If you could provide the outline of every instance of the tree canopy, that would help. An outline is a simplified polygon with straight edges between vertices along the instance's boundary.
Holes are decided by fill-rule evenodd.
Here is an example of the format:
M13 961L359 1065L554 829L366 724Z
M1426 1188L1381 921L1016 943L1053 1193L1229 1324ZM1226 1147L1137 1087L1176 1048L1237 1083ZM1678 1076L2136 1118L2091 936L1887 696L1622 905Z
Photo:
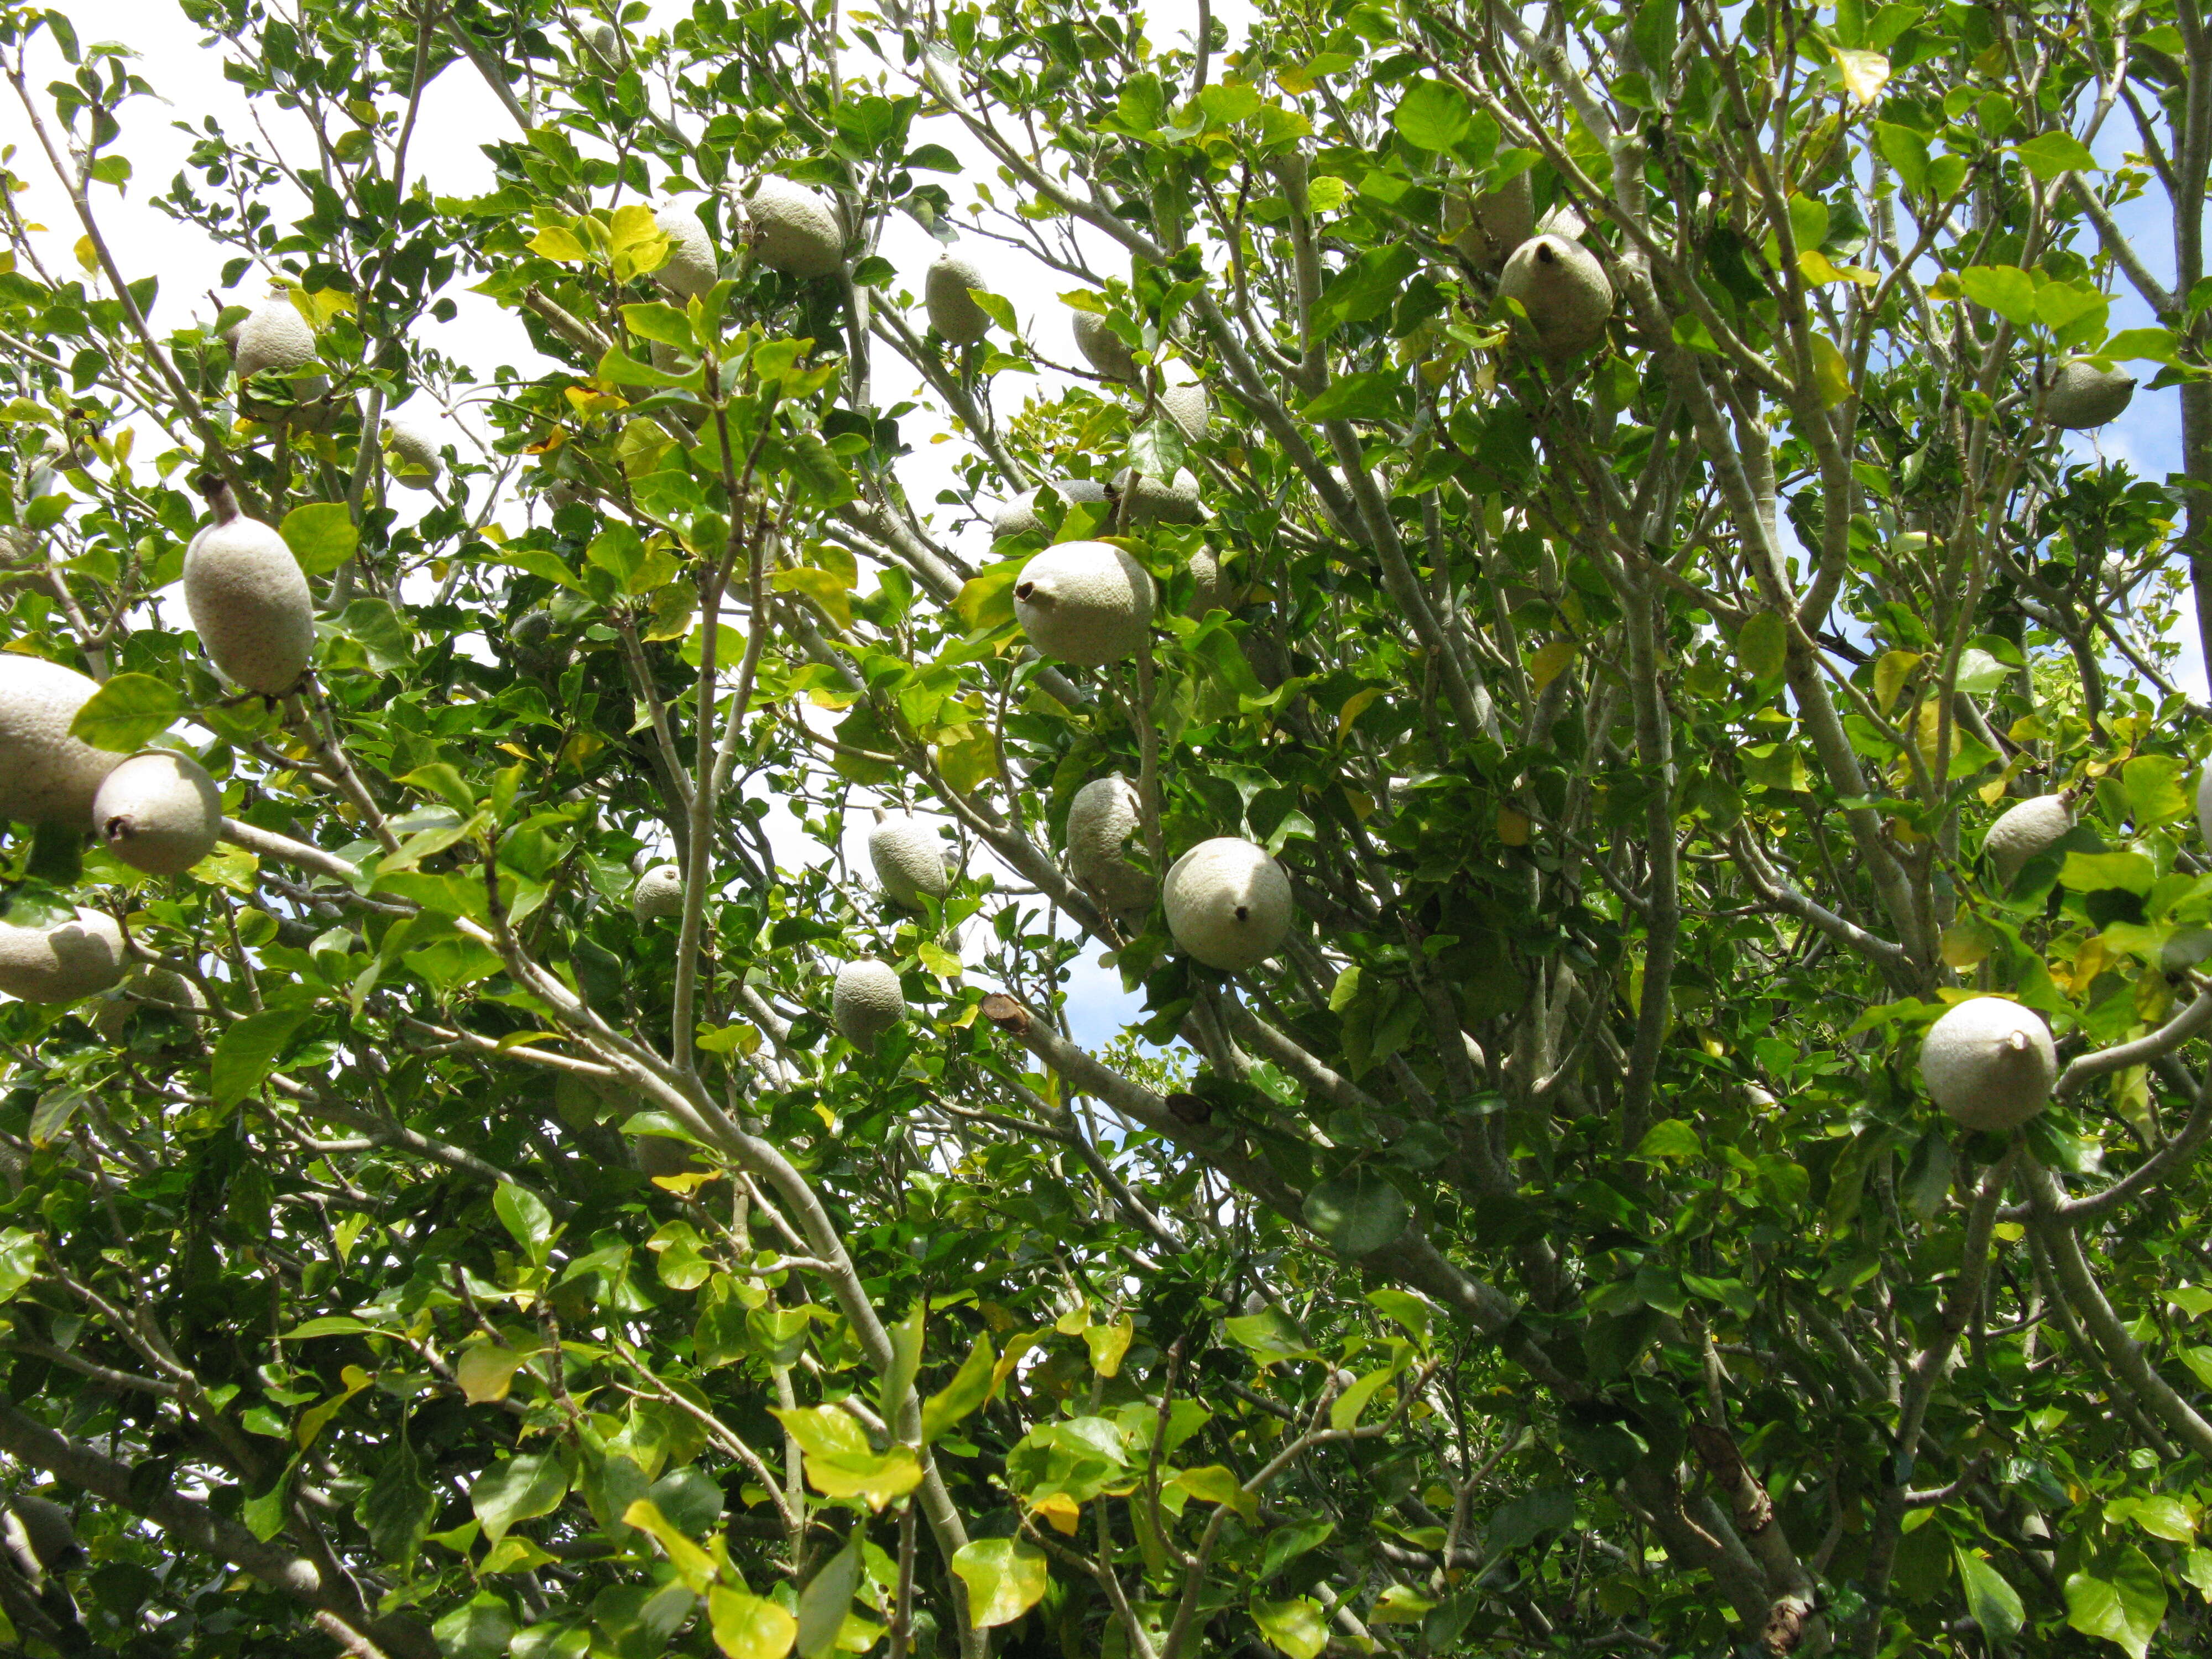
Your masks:
M2193 799L2209 712L2184 689L2185 636L2212 641L2211 23L2193 0L1983 4L1258 0L1249 15L1069 0L586 5L577 0L178 0L210 42L201 65L143 59L106 14L0 7L9 101L0 269L0 798L8 806L0 1096L0 1643L29 1654L963 1659L2196 1652L2212 1626L2210 1261L2212 861ZM211 781L205 837L164 869L150 817L84 804L143 751L142 778ZM500 121L489 191L451 195L417 129L433 86ZM228 259L219 294L173 293L158 250L109 234L122 191ZM218 60L257 119L201 124L173 181L132 167ZM527 331L532 362L471 362L441 322L497 310ZM1116 1035L1071 986L1103 962L1137 1011ZM2096 427L2179 456L2154 475ZM30 222L33 178L71 216Z

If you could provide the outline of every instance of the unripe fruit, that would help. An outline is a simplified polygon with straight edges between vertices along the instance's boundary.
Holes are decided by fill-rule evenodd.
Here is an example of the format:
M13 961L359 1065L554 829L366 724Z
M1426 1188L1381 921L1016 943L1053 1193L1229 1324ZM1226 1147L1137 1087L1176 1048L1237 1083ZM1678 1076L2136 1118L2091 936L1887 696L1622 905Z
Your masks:
M1181 948L1203 963L1228 972L1256 966L1279 951L1287 938L1295 908L1289 878L1279 865L1258 845L1241 838L1222 837L1202 842L1174 863L1164 879L1164 905L1170 930Z
M930 824L908 814L880 814L878 821L869 836L868 847L871 861L885 894L901 905L918 909L923 895L942 900L951 885L945 843Z
M549 678L558 674L568 661L570 652L567 641L557 637L554 619L549 611L541 608L526 611L514 620L507 637L518 666L529 672Z
M988 286L979 268L968 256L947 250L929 267L925 278L925 301L933 328L950 343L964 346L981 340L990 327L991 318L970 295L969 289L986 289Z
M1932 1100L1954 1120L1970 1128L2007 1133L2042 1111L2057 1077L2057 1062L2048 1026L2040 1015L2007 998L1973 997L1954 1006L1929 1028L1920 1054L1920 1074Z
M317 360L315 335L306 319L288 296L270 299L251 313L237 327L232 342L235 374L241 385L256 374L266 371L287 372L301 368ZM319 377L295 384L296 397L319 396L327 387L327 380Z
M1578 242L1586 233L1589 226L1582 215L1571 204L1559 204L1549 210L1535 228L1535 234L1555 236Z
M1524 170L1496 190L1473 196L1464 190L1449 190L1443 198L1443 236L1471 264L1483 270L1496 270L1513 251L1534 234L1534 221L1530 173Z
M1984 838L1984 849L2003 888L2008 890L2027 863L2054 845L2071 828L2072 821L2063 796L2051 794L2034 798L2012 805L1990 827Z
M588 37L588 43L592 52L611 69L619 69L621 59L621 37L613 24L603 22L594 27Z
M631 904L635 918L641 922L680 917L684 905L684 877L681 869L674 864L663 864L647 870L634 885Z
M439 434L430 427L406 416L397 416L386 419L384 430L391 451L409 471L392 471L392 480L406 488L428 490L434 487L444 470Z
M1201 618L1221 604L1219 567L1218 558L1211 550L1201 547L1191 555L1188 568L1194 580L1194 594L1184 613L1194 618Z
M92 829L112 854L133 868L155 875L177 875L187 871L214 850L222 827L222 796L211 776L193 758L168 750L152 750L131 757L109 774L96 793L91 812Z
M0 599L6 599L19 592L46 589L40 570L44 562L40 537L34 532L21 526L0 526Z
M638 1169L649 1178L674 1176L702 1172L707 1167L697 1161L689 1143L672 1136L647 1134L638 1137L634 1148Z
M1206 388L1198 383L1168 386L1159 393L1158 401L1162 410L1190 444L1198 444L1206 439L1211 422L1211 405Z
M58 664L13 652L0 652L0 819L81 826L88 821L92 803L103 779L122 762L123 756L94 748L69 735L70 726L85 702L100 689L94 681Z
M1171 482L1126 469L1115 479L1115 488L1121 500L1121 522L1133 528L1157 523L1183 524L1197 522L1203 515L1197 478L1188 468L1179 471Z
M59 1504L44 1498L27 1494L13 1498L9 1505L21 1525L29 1548L41 1567L48 1572L63 1571L88 1559L77 1538L67 1510Z
M1577 242L1556 234L1540 234L1520 246L1508 259L1497 285L1499 299L1517 301L1522 307L1540 350L1549 358L1568 357L1596 343L1602 337L1615 300L1610 283L1599 261Z
M1021 534L1048 534L1048 526L1039 519L1036 511L1038 491L1031 489L1002 504L994 519L993 532L994 539ZM1107 487L1100 481L1087 479L1053 480L1051 487L1065 505L1101 503L1109 500Z
M73 919L51 927L21 927L0 921L0 991L25 1001L54 1004L72 1002L102 993L121 981L128 965L121 930L112 916L81 906Z
M1122 775L1115 774L1089 781L1079 789L1070 804L1066 830L1067 864L1078 884L1096 895L1108 908L1120 915L1148 909L1158 889L1153 877L1127 859L1127 845L1141 829L1140 802L1137 787Z
M1155 600L1152 582L1145 569L1127 553L1103 542L1079 541L1057 544L1038 554L1021 570L1013 590L1017 617L1030 644L1042 653L1076 665L1095 666L1126 659L1146 647Z
M656 225L670 240L668 258L652 274L653 281L672 296L682 301L704 295L719 277L719 260L709 236L696 213L678 201L659 206L653 214Z
M771 270L802 279L819 278L839 271L843 263L843 234L831 205L819 193L775 175L762 175L740 199L748 222L748 238L757 260Z
M2091 429L2117 418L2130 404L2136 378L2118 368L2100 368L2090 359L2075 358L2062 365L2053 377L2043 403L2043 418L2047 424L2059 429Z
M864 1054L872 1054L880 1037L903 1019L906 1012L899 977L889 965L872 958L848 962L839 968L833 988L832 1018L840 1034Z
M194 982L171 969L143 967L104 1000L91 1021L102 1036L111 1041L118 1040L143 1006L186 1018L206 1011L206 999Z
M1072 329L1076 346L1095 372L1109 381L1135 382L1139 374L1131 349L1109 325L1106 318L1087 311L1072 312Z
M186 607L204 651L226 678L244 690L273 696L288 692L297 684L311 659L316 636L312 592L295 556L275 528L241 514L229 484L210 473L199 480L216 520L196 536L185 556L183 580Z

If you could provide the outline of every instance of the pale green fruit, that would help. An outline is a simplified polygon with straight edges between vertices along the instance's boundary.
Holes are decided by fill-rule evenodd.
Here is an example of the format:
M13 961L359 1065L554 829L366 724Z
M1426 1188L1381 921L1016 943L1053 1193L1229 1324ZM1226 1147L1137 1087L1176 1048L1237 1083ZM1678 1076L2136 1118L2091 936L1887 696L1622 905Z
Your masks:
M1165 387L1158 396L1160 407L1189 444L1201 443L1207 434L1211 420L1211 405L1206 388L1200 384L1184 384Z
M1022 534L1045 534L1048 527L1036 516L1037 489L1030 489L1002 504L993 520L994 539ZM1095 504L1109 500L1107 487L1099 481L1089 479L1052 480L1051 487L1065 505Z
M0 819L81 826L87 823L100 782L122 762L123 756L94 748L70 736L69 729L83 704L100 689L94 681L57 663L14 652L0 652Z
M594 54L611 70L618 70L622 61L622 39L613 24L602 22L593 27L587 38L588 45Z
M927 270L924 284L926 305L932 325L941 337L954 345L967 345L981 340L990 328L991 318L970 295L969 289L988 290L988 284L976 264L966 255L947 250Z
M1085 311L1071 312L1073 336L1079 349L1095 372L1110 381L1133 382L1139 379L1139 371L1131 348L1109 327L1104 317Z
M1983 847L2003 887L2008 889L2029 861L2055 844L2071 828L2072 821L2064 798L2052 793L2018 802L1999 817L1987 832Z
M741 198L748 224L748 238L756 258L767 268L805 280L828 276L842 269L844 236L830 204L817 192L775 175L762 175Z
M1125 469L1113 482L1121 501L1121 521L1127 527L1139 527L1157 523L1185 524L1198 522L1203 516L1197 477L1188 469L1179 470L1171 482Z
M1582 214L1570 204L1560 204L1549 210L1535 227L1535 234L1555 236L1578 242L1587 233L1588 224Z
M1188 568L1194 579L1194 595L1184 614L1194 618L1201 618L1222 604L1220 573L1218 557L1210 549L1200 547L1190 556Z
M1923 1042L1919 1062L1921 1076L1931 1098L1949 1116L1968 1128L2001 1132L2014 1130L2045 1109L2058 1074L2057 1060L2049 1028L2040 1014L2006 998L1973 997L1954 1006L1931 1026Z
M1520 246L1508 259L1498 283L1500 300L1516 300L1522 307L1540 350L1547 357L1568 357L1601 341L1615 299L1609 281L1598 260L1577 241L1556 234L1540 234Z
M182 570L186 607L203 648L225 678L243 690L274 697L295 687L312 658L316 635L312 592L296 559L277 531L240 513L229 486L215 474L199 480L214 511L215 522L200 531L187 550Z
M1443 199L1443 236L1471 264L1483 270L1495 270L1535 231L1530 173L1525 170L1496 190L1474 195L1463 189L1448 189Z
M132 974L120 987L108 994L93 1016L92 1022L103 1036L112 1041L118 1041L143 1006L188 1018L206 1012L206 999L194 981L171 969L143 967Z
M273 298L255 309L236 327L233 348L234 369L240 384L264 371L288 372L302 368L317 360L315 334L304 316L288 297ZM327 381L319 377L295 383L295 396L303 398L321 394L327 387Z
M40 570L45 562L39 533L20 526L0 526L0 601L20 592L47 590Z
M22 1528L24 1539L40 1567L49 1572L58 1572L75 1566L88 1558L80 1544L69 1514L63 1506L49 1499L27 1493L11 1500L8 1506Z
M2137 382L2134 376L2118 368L2100 368L2090 359L2075 358L2062 365L2054 376L2044 399L2043 417L2046 423L2059 429L2091 429L2114 420L2129 407Z
M92 829L109 851L127 866L155 875L177 875L187 871L213 851L222 829L222 793L209 774L191 757L161 749L132 756L108 775L95 796L91 812Z
M857 1050L872 1054L879 1038L904 1018L906 1012L899 977L889 965L872 958L842 963L837 973L833 988L832 1014L836 1029Z
M882 815L870 833L868 848L871 861L885 894L903 906L918 908L922 896L942 899L950 890L951 879L946 860L947 847L930 824L910 815L901 813Z
M1147 572L1125 551L1099 541L1079 541L1057 544L1036 555L1018 574L1014 589L1016 616L1030 643L1042 653L1077 665L1095 666L1126 659L1146 647L1156 598Z
M1115 774L1085 783L1072 800L1066 822L1067 867L1079 884L1096 895L1107 908L1120 915L1148 909L1158 889L1153 877L1127 859L1128 846L1141 830L1140 802L1137 787L1123 775Z
M384 423L387 447L406 470L392 470L390 475L395 482L407 488L426 490L433 489L444 471L440 435L432 427L405 416L388 417Z
M122 933L114 918L104 913L80 906L72 920L46 927L21 927L0 921L0 991L25 1001L52 1004L70 1003L100 994L121 981L128 964Z
M526 611L514 620L507 636L517 665L526 672L549 678L557 675L567 665L571 653L567 641L557 636L554 618L549 611L541 608Z
M651 274L654 282L672 296L683 301L706 294L719 276L719 260L704 225L691 209L679 202L669 202L655 210L654 223L669 238L670 252L665 262Z
M1294 912L1293 895L1286 872L1260 846L1241 838L1222 837L1203 842L1182 855L1170 869L1164 882L1164 905L1170 932L1184 951L1204 964L1229 972L1255 967L1279 951L1287 938Z
M647 870L634 885L631 904L634 915L640 922L678 918L683 913L684 884L682 870L675 864L663 864Z

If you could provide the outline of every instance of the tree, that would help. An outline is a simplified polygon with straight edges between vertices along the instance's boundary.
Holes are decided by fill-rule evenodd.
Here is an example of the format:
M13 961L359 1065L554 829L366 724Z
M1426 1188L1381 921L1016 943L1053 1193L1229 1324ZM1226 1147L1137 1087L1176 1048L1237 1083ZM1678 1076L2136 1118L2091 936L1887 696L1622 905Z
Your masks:
M17 1486L70 1505L86 1558L0 1550L1 1633L23 1652L443 1656L1427 1654L2189 1652L2204 1639L2212 1367L2204 1243L2212 878L2190 800L2207 711L2176 684L2185 629L2212 641L2212 386L2204 357L2212 33L2197 6L1265 3L1234 52L1202 0L1188 30L1094 3L628 8L615 21L555 0L181 0L268 122L201 131L164 210L233 256L220 314L198 312L102 229L170 71L34 7L0 13L22 175L58 176L76 220L57 235L5 213L7 650L90 677L65 714L99 771L149 744L190 755L221 789L220 844L182 874L147 874L77 809L9 831L7 947L122 940L101 992L5 1006L0 1442ZM192 482L276 531L312 588L313 666L273 691L219 676L174 587L205 510ZM2058 1051L2023 1127L1967 1129L1931 1103L1916 1061L1936 1018L1977 994L2022 1004ZM1279 940L1248 910L1170 928L1157 890L1190 848L1224 838L1295 907ZM505 112L490 193L442 196L416 128L434 82ZM1042 623L1040 555L1141 600L1142 645L1087 653ZM2075 438L2134 392L2138 411L2179 399L2180 469L2161 483ZM467 295L512 313L554 368L497 371L422 339ZM1143 1010L1114 1042L1079 1043L1070 974L1103 951ZM58 738L0 706L0 785L22 792ZM886 254L916 224L973 262L935 278ZM835 1011L840 966L878 962L874 1021ZM860 856L873 806L915 815L882 874Z

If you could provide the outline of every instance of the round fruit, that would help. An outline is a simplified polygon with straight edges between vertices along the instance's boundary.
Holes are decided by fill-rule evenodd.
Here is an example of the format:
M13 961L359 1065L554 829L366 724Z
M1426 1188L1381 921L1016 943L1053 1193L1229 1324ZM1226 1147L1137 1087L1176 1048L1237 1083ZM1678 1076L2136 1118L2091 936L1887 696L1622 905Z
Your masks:
M1189 444L1198 444L1205 440L1211 422L1211 404L1205 387L1196 383L1168 386L1159 393L1158 404Z
M185 1018L206 1012L206 1000L198 986L180 974L167 969L149 967L137 970L118 988L109 994L93 1017L93 1023L100 1034L112 1042L118 1039L142 1007L147 1006Z
M1047 534L1049 529L1038 517L1036 510L1038 491L1031 489L1002 504L993 521L994 539L1024 534ZM1106 486L1102 482L1088 479L1052 480L1051 487L1065 505L1101 503L1109 499Z
M661 864L646 871L635 884L631 902L634 916L641 922L679 917L683 913L684 885L682 870L674 864Z
M860 1052L872 1054L878 1040L906 1016L899 976L886 963L869 958L842 963L836 975L832 1004L833 1020L838 1031Z
M1194 580L1194 592L1185 614L1194 618L1201 618L1220 605L1220 575L1218 558L1211 550L1201 547L1191 555L1188 566Z
M69 1512L61 1504L35 1495L25 1494L10 1500L9 1506L21 1524L26 1540L40 1566L49 1572L63 1571L88 1559L77 1538Z
M954 345L968 345L983 338L990 325L990 317L971 296L969 289L987 289L986 281L976 264L967 256L947 250L929 267L925 278L925 301L931 323L939 335Z
M593 28L588 37L588 43L592 52L611 69L618 69L621 62L621 36L612 23L601 22Z
M1085 783L1071 801L1066 828L1067 863L1071 872L1079 884L1097 895L1108 908L1121 915L1149 908L1158 887L1152 876L1127 860L1127 847L1141 829L1140 802L1137 787L1122 775L1115 774Z
M1122 523L1133 528L1157 523L1185 524L1196 522L1203 516L1196 477L1188 469L1180 470L1171 482L1126 469L1115 479L1115 489L1121 497Z
M1185 951L1206 965L1230 972L1255 966L1279 951L1288 935L1294 909L1291 884L1281 866L1258 845L1237 837L1209 839L1189 850L1170 867L1164 882L1165 910L1170 933Z
M404 487L427 490L434 487L444 470L439 434L433 428L404 416L386 418L384 428L389 447L405 470L392 470L390 477Z
M1094 666L1126 659L1146 646L1154 602L1152 582L1145 569L1126 552L1102 542L1079 541L1059 544L1038 554L1021 570L1013 590L1017 617L1030 642L1040 652L1077 665Z
M229 485L217 475L206 474L198 481L214 514L214 522L197 534L185 554L182 574L186 607L204 649L227 679L246 690L273 696L288 692L297 684L311 659L316 636L312 592L296 559L277 530L242 514Z
M1602 337L1615 300L1611 284L1598 260L1577 242L1563 235L1543 234L1522 243L1510 257L1498 280L1499 298L1520 302L1540 351L1548 357L1568 357L1596 343Z
M1087 311L1072 312L1072 326L1074 341L1082 355L1099 375L1110 381L1133 382L1139 379L1139 371L1130 347L1109 325L1106 318Z
M1462 190L1448 191L1443 200L1443 236L1471 264L1483 270L1494 270L1535 231L1530 173L1525 170L1495 190L1473 197Z
M103 912L80 907L73 919L48 927L21 927L0 921L0 991L25 1001L55 1004L73 1002L104 992L121 981L128 963L121 930L114 919Z
M655 224L669 238L670 250L665 261L652 273L654 282L672 296L683 301L706 294L719 276L719 260L705 227L694 211L679 202L670 202L655 210Z
M2118 368L2100 368L2089 359L2075 358L2062 365L2053 377L2044 400L2043 419L2055 428L2080 430L2098 428L2118 417L2129 405L2137 382L2134 376Z
M507 636L517 665L524 671L547 678L556 676L568 665L570 651L567 640L559 637L553 616L540 607L525 612L514 620Z
M825 276L838 271L842 266L844 236L830 204L819 193L775 175L762 175L742 198L749 226L748 239L759 263L782 274L806 279Z
M208 773L192 757L159 749L132 756L108 775L95 795L91 811L92 830L115 856L135 869L155 875L181 875L212 852L221 831L222 793Z
M289 372L314 362L318 355L314 334L306 319L289 297L274 297L252 311L236 328L233 343L234 364L240 384L264 371ZM319 377L295 385L295 394L300 397L319 396L327 387L327 381Z
M103 779L123 761L120 755L94 748L69 735L76 714L100 687L86 676L43 659L7 651L0 653L0 817L28 823L57 823L80 826L88 822L94 796Z
M2009 807L1990 827L1984 842L1984 850L2004 888L2008 889L2026 864L2056 843L2073 825L2064 797L2052 793L2021 801Z
M2040 1015L2008 999L1984 996L1956 1003L1930 1027L1922 1048L1919 1072L1930 1097L1951 1118L1969 1128L2004 1132L2015 1128L2044 1109L2057 1077L2057 1063L2049 1028Z
M881 814L869 836L868 852L879 882L888 896L905 907L918 908L923 895L941 900L951 887L945 844L930 824L909 814Z

